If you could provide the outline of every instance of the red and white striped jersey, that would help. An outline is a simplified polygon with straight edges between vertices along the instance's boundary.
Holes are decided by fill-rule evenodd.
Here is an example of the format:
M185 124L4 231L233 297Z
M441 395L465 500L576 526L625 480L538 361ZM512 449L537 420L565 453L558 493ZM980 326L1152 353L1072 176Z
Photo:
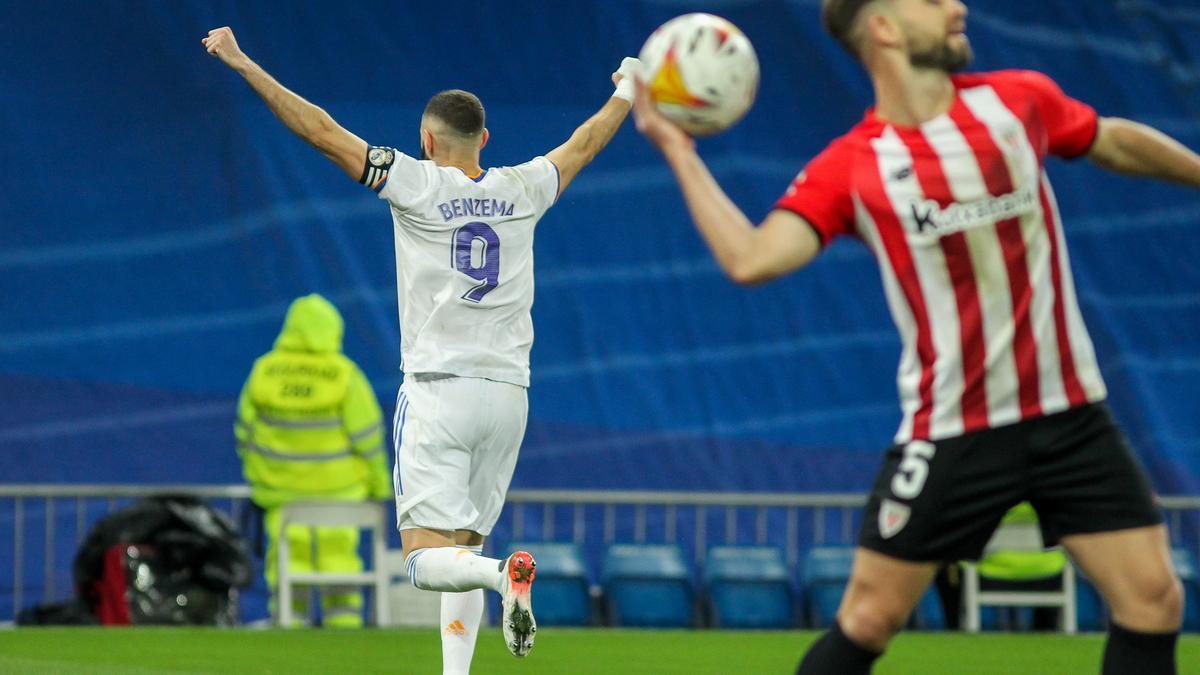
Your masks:
M1033 71L1006 71L952 77L958 94L950 111L915 128L886 123L869 110L863 121L810 162L775 206L804 216L825 243L842 233L858 236L876 253L889 307L905 345L897 375L903 418L895 441L944 438L1052 413L1105 398L1106 391L1077 302L1060 217L1043 165L1048 153L1069 159L1086 153L1097 133L1098 116L1092 108L1065 95L1051 79Z

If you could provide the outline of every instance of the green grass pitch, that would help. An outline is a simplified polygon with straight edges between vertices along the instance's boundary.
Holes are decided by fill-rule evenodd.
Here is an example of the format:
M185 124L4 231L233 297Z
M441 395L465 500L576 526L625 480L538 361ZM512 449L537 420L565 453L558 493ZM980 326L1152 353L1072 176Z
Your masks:
M235 673L328 675L386 673L413 675L440 674L440 645L433 630L276 630L157 628L25 628L0 631L0 674L125 675ZM659 631L543 628L529 658L517 659L508 654L496 629L481 634L472 672L487 675L596 674L791 674L803 649L818 635L810 632ZM1099 673L1103 635L1067 636L1052 635L904 633L874 670L881 675L995 674L1064 675ZM1179 651L1180 674L1200 673L1200 637L1192 635L1182 639Z

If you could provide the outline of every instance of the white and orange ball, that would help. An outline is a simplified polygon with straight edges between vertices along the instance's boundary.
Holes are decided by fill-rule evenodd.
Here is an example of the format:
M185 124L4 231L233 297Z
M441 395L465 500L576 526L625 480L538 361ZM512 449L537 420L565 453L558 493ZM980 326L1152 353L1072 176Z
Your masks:
M730 127L745 115L755 98L759 80L759 63L749 39L732 23L720 17L704 13L690 13L672 19L653 32L642 48L639 57L643 65L643 75L650 95L661 112L690 134L696 136L712 135Z

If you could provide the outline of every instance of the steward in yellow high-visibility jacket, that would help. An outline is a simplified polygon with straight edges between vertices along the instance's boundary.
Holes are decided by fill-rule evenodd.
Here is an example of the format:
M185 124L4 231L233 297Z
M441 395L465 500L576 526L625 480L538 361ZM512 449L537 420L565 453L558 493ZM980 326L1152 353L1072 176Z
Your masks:
M1052 578L1062 574L1068 559L1061 549L1043 551L1012 551L1000 550L994 551L982 558L978 564L978 571L981 577L1014 582L1019 582ZM1002 524L1038 524L1037 514L1030 502L1022 502L1011 509L1003 518Z
M1068 563L1065 553L1060 549L1039 551L994 550L978 562L978 571L982 583L987 584L989 580L1009 584L1007 590L1040 590L1058 587L1059 578ZM1023 502L1009 510L1002 520L1002 524L1038 524L1037 514L1030 502ZM1052 607L1035 607L1033 611L1033 629L1038 630L1053 630L1058 622L1058 610Z
M264 510L264 521L269 540L265 563L266 580L274 597L276 588L276 559L282 506L290 501L326 499L348 501L381 500L393 497L392 481L384 452L381 410L374 393L359 366L342 354L343 320L336 308L321 296L312 294L293 301L273 350L257 359L240 396L235 435L245 477L251 486L253 502ZM289 571L361 572L363 564L357 552L359 533L354 527L288 527ZM322 591L323 624L328 626L355 627L362 625L362 597L360 589L328 587ZM298 594L292 610L299 618L308 615L307 593Z

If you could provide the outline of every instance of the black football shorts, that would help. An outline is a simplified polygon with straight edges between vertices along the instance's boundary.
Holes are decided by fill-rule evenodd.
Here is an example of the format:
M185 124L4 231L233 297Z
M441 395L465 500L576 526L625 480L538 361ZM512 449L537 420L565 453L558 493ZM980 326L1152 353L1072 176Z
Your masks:
M1045 544L1052 547L1064 535L1112 531L1163 523L1144 470L1103 402L991 429L987 429L935 441L915 441L889 448L868 500L859 540L861 546L902 560L938 562L978 558L1007 510L1028 499L1037 511Z

